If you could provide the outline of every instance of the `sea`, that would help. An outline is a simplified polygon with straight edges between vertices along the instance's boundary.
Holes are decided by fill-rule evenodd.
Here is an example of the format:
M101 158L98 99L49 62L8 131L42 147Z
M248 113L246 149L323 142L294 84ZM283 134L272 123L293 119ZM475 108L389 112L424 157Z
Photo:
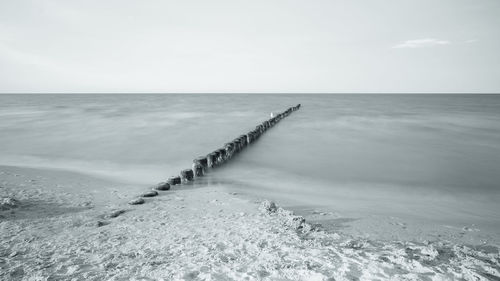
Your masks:
M206 155L242 134L246 134L272 115L301 103L300 109L266 132L262 137L224 165L208 171L211 183L228 185L232 192L245 194L253 198L268 198L304 214L335 214L329 221L333 227L346 227L350 221L380 217L429 225L500 235L500 95L434 94L203 94L2 94L0 98L0 165L66 170L114 180L141 187L153 185L190 167L196 157Z

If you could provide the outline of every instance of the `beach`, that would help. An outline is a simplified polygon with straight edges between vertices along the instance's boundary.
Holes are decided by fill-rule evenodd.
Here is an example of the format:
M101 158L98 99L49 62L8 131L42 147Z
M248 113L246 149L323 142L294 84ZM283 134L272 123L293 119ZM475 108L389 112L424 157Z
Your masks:
M140 192L148 191L146 187L139 188L133 193L122 184L68 172L3 166L0 170L0 196L16 198L19 205L1 213L0 271L2 280L402 280L493 280L499 276L499 260L498 248L485 245L459 245L444 240L424 243L395 241L385 242L325 230L319 226L298 229L288 223L288 211L261 210L262 200L253 200L229 189L222 184L211 183L209 178L191 185L176 186L154 198L147 198L145 205L131 206L126 203Z
M0 99L0 210L0 279L11 280L459 280L497 280L500 275L499 167L500 163L500 100L498 96L440 95L435 96L345 95L282 95L237 95L2 95ZM221 148L229 141L252 130L271 116L303 101L302 107L222 164L206 170L205 175L163 191L139 205L128 204L161 182L192 167L194 159Z

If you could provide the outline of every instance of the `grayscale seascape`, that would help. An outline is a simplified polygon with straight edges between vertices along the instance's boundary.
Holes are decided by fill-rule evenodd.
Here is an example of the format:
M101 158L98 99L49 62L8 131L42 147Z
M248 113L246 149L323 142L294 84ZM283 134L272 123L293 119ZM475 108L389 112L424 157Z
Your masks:
M224 0L106 0L0 0L0 281L344 281L500 281L500 0L258 0L246 1Z
M16 200L12 207L4 200L0 214L0 279L53 280L151 279L220 280L242 279L339 280L374 279L415 280L498 280L500 267L499 249L500 237L500 95L342 95L286 94L266 95L192 94L188 95L120 94L43 95L0 95L0 196ZM208 171L201 181L174 187L136 208L125 203L154 185L190 167L194 158L212 151L288 107L300 103L302 107L267 132L222 167ZM305 218L311 229L294 230L285 220L290 211ZM258 205L271 200L283 208L277 213Z

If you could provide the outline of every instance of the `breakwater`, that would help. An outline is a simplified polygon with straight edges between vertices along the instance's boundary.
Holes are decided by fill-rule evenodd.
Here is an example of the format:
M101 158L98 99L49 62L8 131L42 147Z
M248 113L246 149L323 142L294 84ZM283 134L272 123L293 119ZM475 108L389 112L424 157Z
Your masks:
M166 182L161 182L154 186L152 191L148 191L144 193L138 198L131 200L128 204L136 205L145 203L144 197L153 197L159 195L158 191L164 191L169 190L171 186L180 185L190 182L202 177L208 172L226 163L236 155L245 149L249 145L256 141L268 130L295 111L299 109L301 105L299 104L275 115L272 114L271 118L263 122L250 131L237 137L233 140L224 144L222 147L211 152L204 156L200 156L194 159L191 168L181 170L179 175L169 177Z

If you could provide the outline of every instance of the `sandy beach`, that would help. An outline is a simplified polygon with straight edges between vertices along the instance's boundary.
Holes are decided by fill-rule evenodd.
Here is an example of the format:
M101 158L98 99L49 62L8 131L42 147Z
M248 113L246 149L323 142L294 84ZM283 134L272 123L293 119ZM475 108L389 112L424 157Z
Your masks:
M0 194L2 198L10 197L16 199L16 206L0 211L0 279L5 280L404 280L498 280L500 260L497 247L457 245L445 242L382 242L324 230L318 225L305 224L288 210L262 207L262 200L255 200L227 190L223 184L211 184L209 179L189 186L185 185L161 192L159 196L146 199L145 205L131 206L126 203L149 188L142 186L134 187L69 172L3 166L0 170Z

